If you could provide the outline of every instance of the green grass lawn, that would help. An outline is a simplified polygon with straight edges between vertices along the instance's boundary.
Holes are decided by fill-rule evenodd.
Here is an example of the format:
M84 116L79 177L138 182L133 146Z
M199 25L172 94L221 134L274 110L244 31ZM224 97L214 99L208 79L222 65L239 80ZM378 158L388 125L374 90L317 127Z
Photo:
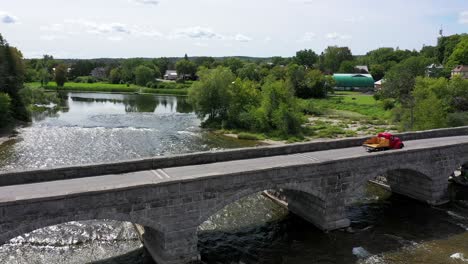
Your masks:
M390 111L384 109L382 104L380 101L376 101L373 96L356 92L338 92L338 93L329 95L326 99L311 99L311 104L321 112L328 114L335 114L344 113L348 117L353 115L345 112L352 112L364 116L368 118L375 119L387 120L390 116ZM360 118L357 114L355 118Z
M76 91L93 92L107 92L130 93L143 93L164 94L183 95L187 95L188 91L187 85L179 85L175 83L172 85L165 85L164 88L148 88L135 85L131 84L127 86L127 84L112 84L100 82L94 83L79 83L69 82L65 83L64 87L60 87L58 88L55 82L49 82L44 88L48 90ZM24 84L29 87L36 88L40 87L40 82L33 82Z

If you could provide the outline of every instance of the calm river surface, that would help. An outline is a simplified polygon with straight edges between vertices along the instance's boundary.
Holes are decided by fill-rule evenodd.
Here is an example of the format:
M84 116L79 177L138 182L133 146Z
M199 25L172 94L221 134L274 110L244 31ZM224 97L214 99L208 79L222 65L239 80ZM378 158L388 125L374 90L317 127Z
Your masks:
M458 200L441 207L431 207L400 196L393 195L370 184L358 202L348 208L354 232L338 231L323 233L310 224L293 215L260 194L253 195L227 207L202 225L199 232L199 247L204 263L317 263L321 264L376 263L400 264L405 263L468 263L468 190L453 188ZM190 106L184 97L85 93L62 93L60 105L41 114L36 114L32 125L17 130L17 135L0 146L0 171L50 167L83 163L108 162L143 157L248 146L253 142L240 141L208 133L199 128L200 120L193 114ZM77 263L98 263L105 264L128 263L152 263L151 259L146 255L130 223L102 220L94 220L85 222L73 222L41 229L14 239L7 244L0 246L0 263L47 263L54 264Z

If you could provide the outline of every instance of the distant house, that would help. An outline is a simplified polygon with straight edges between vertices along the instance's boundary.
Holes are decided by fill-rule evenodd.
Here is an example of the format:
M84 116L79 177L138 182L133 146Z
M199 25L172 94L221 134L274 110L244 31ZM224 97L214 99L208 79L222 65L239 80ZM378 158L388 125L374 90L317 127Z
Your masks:
M430 65L426 67L426 77L440 77L442 72L444 68L442 65L433 63L433 64Z
M177 80L178 78L178 76L177 71L173 70L166 70L165 74L164 75L164 80Z
M359 73L368 74L369 72L368 66L364 65L358 65L354 67L356 68L355 69L357 73Z
M375 82L374 84L374 88L377 92L378 91L382 89L382 84L383 84L385 80L383 79L380 80Z
M374 88L374 80L371 74L334 74L333 77L335 81L335 89L340 90L373 90Z
M452 70L451 75L452 77L459 76L464 79L468 79L468 65L458 65Z
M107 77L106 73L106 69L103 67L97 67L93 69L90 74L91 76L97 79L105 79Z

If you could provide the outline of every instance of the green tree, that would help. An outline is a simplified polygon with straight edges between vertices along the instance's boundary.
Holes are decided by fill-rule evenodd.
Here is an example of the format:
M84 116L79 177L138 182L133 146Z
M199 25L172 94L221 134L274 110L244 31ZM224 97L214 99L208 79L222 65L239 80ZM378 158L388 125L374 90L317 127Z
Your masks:
M451 55L449 56L447 61L446 66L449 70L451 70L457 65L467 65L468 63L468 36L464 36L466 37L462 37L454 49Z
M428 58L432 58L436 59L437 57L437 47L433 46L423 46L423 47L420 52L420 55Z
M467 34L464 34L460 35L456 34L451 36L441 37L438 39L438 43L436 49L436 55L438 62L444 64L445 66L447 62L449 58L458 44L462 38L467 36Z
M313 50L309 49L305 49L296 52L296 56L293 59L296 64L304 66L308 68L310 68L314 67L314 65L318 60L318 56Z
M270 71L270 73L274 78L276 80L285 80L287 76L287 67L282 67L284 66L276 65L278 66L274 66Z
M301 126L304 122L304 117L301 112L296 97L295 99L293 90L287 85L285 81L280 81L268 80L262 87L261 104L260 108L256 109L253 114L255 121L252 125L254 129L266 132L270 132L274 130L282 136L297 135L301 133Z
M459 76L456 76L450 80L448 87L448 92L440 96L445 95L451 112L468 112L468 80L464 79Z
M385 98L394 98L399 103L400 103L403 109L408 109L410 114L409 121L404 124L404 129L413 129L414 121L414 110L415 102L412 94L415 84L416 77L420 76L424 76L426 67L432 60L421 56L419 57L411 57L391 68L385 75L385 82L382 87L382 96Z
M212 57L198 57L195 59L195 63L197 67L197 68L202 66L209 69L212 68L213 68L213 63L214 65L215 59Z
M447 80L443 78L437 79L418 77L415 82L415 87L412 93L414 100L414 129L419 130L423 130L446 127L447 123L447 116L449 107L446 100L443 97L448 93L447 88Z
M246 79L259 82L261 78L259 70L256 64L254 63L246 63L242 68L238 69L237 73L238 77L242 79Z
M25 82L34 82L38 80L39 80L38 75L39 75L37 71L33 68L27 68L25 72Z
M385 74L385 66L384 66L381 64L374 64L370 66L370 72L375 81L382 80Z
M168 58L162 57L160 58L154 59L153 58L152 63L157 66L161 74L161 76L165 74L165 72L169 69L174 69L175 66L174 65Z
M274 66L284 66L289 64L290 62L291 64L291 59L289 58L285 58L277 56L271 58L271 61Z
M14 47L12 47L5 41L0 34L0 93L6 93L10 99L10 112L13 118L22 121L30 121L30 116L23 102L19 92L23 87L24 77L24 67L22 55L20 51Z
M147 83L153 81L154 79L154 71L150 68L146 66L142 65L136 67L134 74L135 76L136 84L142 86L146 86Z
M223 61L223 65L226 67L230 68L231 71L235 74L237 74L237 71L244 66L244 62L240 59L235 57L232 57L228 58Z
M333 87L334 83L333 78L324 76L319 70L315 70L307 69L305 67L294 64L290 64L288 68L287 78L288 84L292 89L297 97L304 98L321 98L326 97L328 91Z
M51 73L52 69L55 64L55 62L52 56L48 55L44 55L42 59L38 61L36 65L39 79L41 83L41 87L43 87L47 85L51 78Z
M338 73L356 73L356 63L355 61L351 61L347 60L342 62L339 68Z
M197 68L194 62L184 59L177 61L176 66L176 70L178 74L179 77L185 78L186 76L192 78L196 73Z
M296 95L301 98L325 98L330 90L331 91L335 83L333 78L330 76L326 76L322 74L319 70L308 70L306 74L302 91Z
M113 84L119 84L121 82L122 78L122 71L120 67L116 68L111 69L110 74L110 82Z
M141 65L145 65L145 61L143 59L139 58L130 58L132 59L127 59L122 62L121 69L121 77L124 82L133 83L137 82L136 81L135 71L137 67Z
M349 48L345 47L330 46L325 49L325 51L321 54L320 59L320 67L322 70L326 72L333 73L337 72L340 66L343 61L349 61L353 60L353 57L351 52Z
M71 68L69 74L71 80L75 79L76 77L83 76L89 76L92 70L97 67L100 67L105 66L101 63L97 63L89 60L78 60L71 65Z
M67 65L63 64L60 64L56 66L55 71L55 81L58 87L63 87L66 81L67 81L67 77L68 69Z
M193 105L194 110L198 117L203 119L208 118L204 121L204 125L223 121L221 120L226 120L228 107L230 102L230 94L228 88L236 78L229 68L223 67L217 67L216 69L210 69L202 68L198 73L199 81L193 83L189 91L189 99Z
M2 127L9 123L11 120L11 100L7 93L0 93L0 127Z
M261 98L260 95L260 90L257 83L249 80L244 80L237 78L232 84L228 86L228 91L229 103L227 111L227 126L231 128L235 128L252 129L252 122L256 121L252 118L252 113L259 107Z

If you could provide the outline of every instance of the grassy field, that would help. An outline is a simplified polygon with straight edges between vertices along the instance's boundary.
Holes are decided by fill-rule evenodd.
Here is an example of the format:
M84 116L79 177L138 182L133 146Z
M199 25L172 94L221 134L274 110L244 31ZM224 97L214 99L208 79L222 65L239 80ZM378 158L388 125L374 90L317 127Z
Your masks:
M356 118L362 118L362 116L370 119L379 120L388 120L391 113L383 108L382 102L375 100L373 96L356 92L338 92L325 99L311 99L311 104L320 112L327 114L338 114L336 115L344 114L344 117L351 118L352 120L353 113Z
M304 110L309 116L309 123L305 126L306 130L304 134L310 138L324 138L347 137L366 135L370 135L384 131L394 131L398 129L391 125L391 111L385 110L381 101L376 101L372 95L365 94L357 92L341 91L330 95L324 99L315 99L301 100L301 104Z
M159 94L182 95L187 95L188 91L187 85L179 85L174 83L174 85L166 85L163 87L170 87L168 88L148 88L135 85L132 84L127 86L126 84L112 84L99 82L97 83L79 83L69 82L65 83L64 87L58 88L55 82L49 82L44 88L48 90L74 91L93 92L105 92L128 93L146 93ZM40 87L40 82L34 82L24 84L29 87L36 88Z

